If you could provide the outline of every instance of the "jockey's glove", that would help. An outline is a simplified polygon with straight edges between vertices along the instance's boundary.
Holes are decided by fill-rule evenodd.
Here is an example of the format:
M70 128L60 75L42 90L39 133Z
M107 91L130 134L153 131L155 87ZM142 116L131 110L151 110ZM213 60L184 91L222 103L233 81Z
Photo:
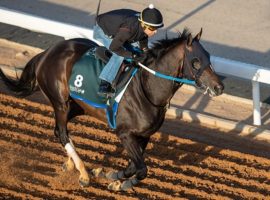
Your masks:
M143 53L146 53L150 50L148 49L150 48L146 47L142 49Z
M136 64L141 63L146 59L146 54L144 53L140 53L142 54L133 54L132 57L133 60Z

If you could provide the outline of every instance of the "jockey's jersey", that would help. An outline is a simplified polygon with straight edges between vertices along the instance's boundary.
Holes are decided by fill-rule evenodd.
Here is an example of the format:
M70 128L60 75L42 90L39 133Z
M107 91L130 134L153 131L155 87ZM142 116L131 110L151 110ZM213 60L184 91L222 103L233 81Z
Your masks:
M141 49L146 48L148 44L148 37L145 33L138 19L140 13L133 10L123 9L118 9L120 10L115 10L102 14L97 17L97 23L108 37L112 38L113 40L110 46L110 50L121 56L130 58L132 54L124 49L123 46L125 42L130 43L139 42Z

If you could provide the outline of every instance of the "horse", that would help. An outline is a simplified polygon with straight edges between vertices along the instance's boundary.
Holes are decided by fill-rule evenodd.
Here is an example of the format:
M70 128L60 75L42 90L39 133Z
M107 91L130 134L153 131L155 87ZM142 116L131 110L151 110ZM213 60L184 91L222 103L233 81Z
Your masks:
M68 82L74 65L85 52L98 46L95 42L82 38L64 40L54 45L33 57L26 65L19 79L15 80L8 77L1 71L0 75L10 90L23 97L31 94L38 90L42 91L52 105L55 115L55 125L54 132L55 136L59 138L60 142L67 152L68 157L67 161L63 164L63 169L68 171L75 168L80 172L79 181L80 186L88 186L90 182L89 175L83 162L77 153L67 130L67 123L73 118L77 116L86 114L97 118L106 122L105 114L103 110L94 108L83 102L70 96ZM175 93L183 84L173 80L169 80L158 77L139 67L138 71L130 82L119 104L118 111L116 118L118 123L114 131L120 140L129 157L128 163L125 169L120 171L112 171L105 174L102 170L92 170L92 173L97 176L102 176L112 180L108 186L109 189L118 191L130 189L147 177L147 167L143 155L151 136L160 128L164 121L166 112L171 99ZM142 64L149 67L150 69L174 78L180 78L194 81L197 88L212 96L217 96L223 94L224 86L220 79L211 66L210 55L204 48L200 42L202 30L194 37L188 29L184 29L178 37L161 39L154 43L147 53L146 58Z

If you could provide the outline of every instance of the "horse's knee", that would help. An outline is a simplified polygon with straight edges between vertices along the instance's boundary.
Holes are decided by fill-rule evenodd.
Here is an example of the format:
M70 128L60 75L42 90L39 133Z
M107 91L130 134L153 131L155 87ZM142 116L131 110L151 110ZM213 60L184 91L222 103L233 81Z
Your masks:
M136 173L136 177L138 180L142 180L146 178L147 176L148 170L146 166L142 168L137 170Z

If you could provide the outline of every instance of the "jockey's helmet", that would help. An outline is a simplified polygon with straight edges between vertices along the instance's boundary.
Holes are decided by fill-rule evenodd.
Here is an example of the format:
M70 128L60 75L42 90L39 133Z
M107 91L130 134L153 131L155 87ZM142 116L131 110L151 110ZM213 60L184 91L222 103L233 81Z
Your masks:
M164 26L163 23L163 18L161 13L158 9L154 8L154 5L152 4L150 4L149 7L145 8L140 14L139 21L140 21L144 24L148 26L156 28L160 28Z

